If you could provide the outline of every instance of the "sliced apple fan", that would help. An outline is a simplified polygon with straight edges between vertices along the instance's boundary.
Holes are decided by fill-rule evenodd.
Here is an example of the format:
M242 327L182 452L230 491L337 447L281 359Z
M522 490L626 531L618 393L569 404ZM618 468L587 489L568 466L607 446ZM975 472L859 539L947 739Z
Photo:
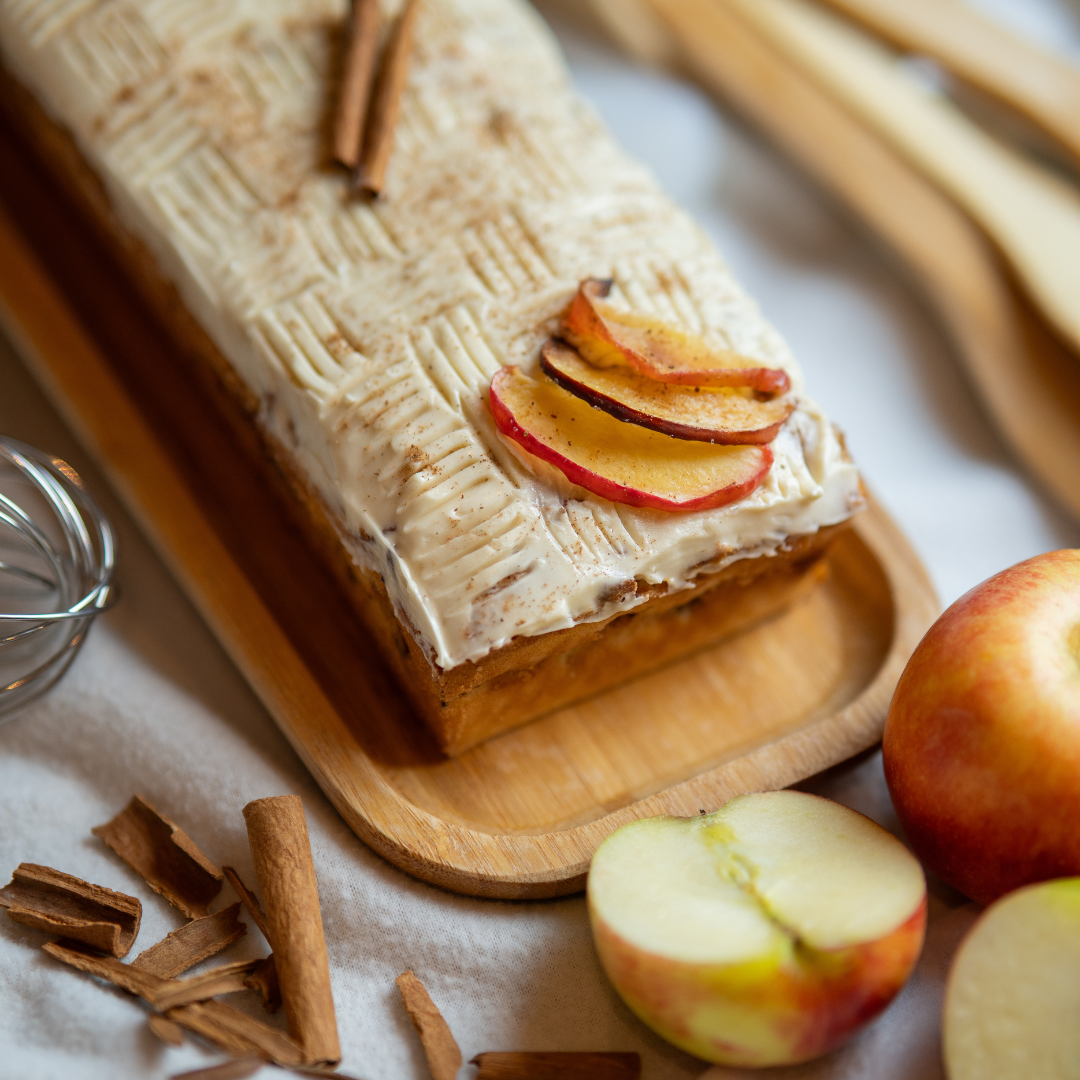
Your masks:
M738 500L756 489L768 473L773 457L770 447L754 445L722 445L679 439L614 419L547 379L532 379L513 366L498 370L491 382L490 407L498 430L533 455L556 466L572 482L601 497L629 505L664 510L702 510L716 508Z
M766 444L774 438L794 407L793 402L784 400L758 401L748 391L732 388L714 389L682 386L649 378L627 366L597 367L587 362L571 347L553 338L542 348L541 369L566 390L620 420L640 425L677 438L728 444Z
M585 360L598 367L628 364L650 379L683 385L721 387L747 387L764 395L775 396L786 392L790 386L789 378L782 369L766 367L731 350L716 349L700 338L650 316L620 311L603 301L610 291L611 282L590 278L582 283L565 317L563 335Z

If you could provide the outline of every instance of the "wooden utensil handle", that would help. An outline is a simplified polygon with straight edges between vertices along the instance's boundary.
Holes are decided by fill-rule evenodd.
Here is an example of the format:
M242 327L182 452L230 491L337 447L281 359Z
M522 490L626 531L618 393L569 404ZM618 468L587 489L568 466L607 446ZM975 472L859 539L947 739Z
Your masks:
M1080 164L1080 70L1062 57L1020 37L970 5L952 0L823 0L827 4L902 49L931 57L956 75L1017 110L1053 138Z

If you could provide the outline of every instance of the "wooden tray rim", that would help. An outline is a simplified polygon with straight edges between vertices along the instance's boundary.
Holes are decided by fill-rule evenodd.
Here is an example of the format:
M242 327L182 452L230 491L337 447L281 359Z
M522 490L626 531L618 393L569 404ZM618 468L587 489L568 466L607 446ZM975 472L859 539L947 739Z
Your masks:
M861 752L879 741L889 700L910 653L940 609L934 589L914 550L887 514L874 500L853 526L885 572L895 605L891 647L871 683L846 707L737 758L580 826L548 833L497 834L446 821L410 803L365 754L244 573L206 519L180 473L156 439L151 428L8 215L0 209L0 321L51 400L106 475L141 528L345 821L368 845L408 873L444 888L474 896L519 898L561 895L582 889L591 854L606 835L629 820L659 814L691 815L716 803L718 793L785 787Z

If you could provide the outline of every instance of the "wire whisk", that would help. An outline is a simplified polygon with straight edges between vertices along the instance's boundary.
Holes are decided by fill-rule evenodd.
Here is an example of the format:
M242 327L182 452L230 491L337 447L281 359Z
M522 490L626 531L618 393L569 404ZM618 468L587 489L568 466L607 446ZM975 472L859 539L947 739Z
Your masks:
M0 723L47 691L64 675L85 639L93 618L115 602L116 543L113 529L75 471L66 462L14 440L0 436Z

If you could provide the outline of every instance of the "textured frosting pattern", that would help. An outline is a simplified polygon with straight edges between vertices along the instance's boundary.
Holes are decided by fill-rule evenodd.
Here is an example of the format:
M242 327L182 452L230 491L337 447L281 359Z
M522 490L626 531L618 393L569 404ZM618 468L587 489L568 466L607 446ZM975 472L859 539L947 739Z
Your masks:
M380 573L396 606L443 669L479 658L518 635L535 635L634 607L636 582L685 587L700 573L739 558L770 554L789 536L843 520L859 506L858 478L825 418L804 395L798 366L700 231L619 148L573 92L554 41L533 10L520 0L425 0L385 196L370 206L349 196L345 176L328 163L328 125L344 0L0 0L0 44L5 62L76 139L127 226L148 246L191 310L260 401L262 424L287 447L338 520L343 541L359 566ZM484 404L489 377L504 362L535 368L539 349L581 278L614 277L618 302L665 318L790 373L800 405L774 443L776 461L765 484L749 498L719 511L670 515L614 505L584 492L501 442Z

